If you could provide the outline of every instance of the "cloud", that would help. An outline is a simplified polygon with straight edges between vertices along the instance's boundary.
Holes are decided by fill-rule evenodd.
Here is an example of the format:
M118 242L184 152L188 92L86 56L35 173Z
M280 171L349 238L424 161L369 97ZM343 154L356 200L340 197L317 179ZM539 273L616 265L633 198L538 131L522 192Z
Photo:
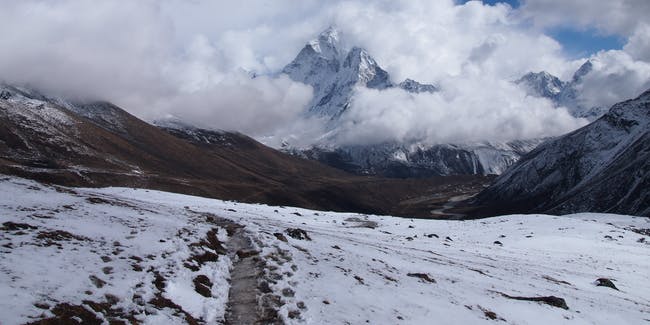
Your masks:
M650 21L646 24L640 24L629 38L627 43L624 47L624 51L636 60L650 62Z
M306 118L303 113L311 95L311 88L275 74L292 60L306 42L331 23L337 25L352 45L364 46L397 81L409 78L441 85L443 90L440 94L415 96L393 90L384 92L361 90L336 137L342 143L421 138L431 142L483 139L511 139L561 134L584 123L570 117L562 110L553 110L547 101L526 97L509 82L527 72L545 70L563 77L569 76L580 62L565 59L560 44L537 29L522 23L522 19L533 19L537 27L570 22L567 12L586 4L581 2L526 1L520 10L504 5L489 6L475 0L458 6L451 0L430 1L292 0L253 0L242 2L196 0L91 1L73 0L23 0L6 2L0 12L0 44L0 78L10 82L29 83L45 89L70 95L110 100L142 118L153 119L171 114L202 126L244 132L277 147L284 138L303 145L323 140L325 122ZM601 66L584 87L594 101L611 102L647 85L647 66L638 62L648 59L648 28L634 22L645 21L646 1L626 1L589 2L576 20L580 26L594 26L606 32L625 33L629 40L623 51L599 53ZM602 14L591 7L611 12L606 23L598 21ZM597 89L610 86L609 82L619 82L608 94ZM258 78L249 78L251 72L257 73ZM606 84L598 84L597 80L608 80Z
M545 99L528 96L515 85L507 81L500 81L488 78L471 78L459 77L446 80L444 87L454 90L446 93L422 94L415 95L396 89L380 91L369 89L359 89L352 107L342 116L343 126L335 136L335 142L345 144L376 144L395 141L422 141L429 144L489 141L507 141L515 139L530 139L557 135L573 130L586 124L586 120L573 118L564 108L556 109L551 102Z
M221 31L224 36L214 42L207 37L211 30L198 30L184 34L176 28L183 22L165 13L167 4L154 1L131 1L127 2L58 0L54 1L25 1L5 3L0 14L0 30L6 31L0 37L4 50L0 52L0 79L17 83L28 83L46 91L77 97L110 100L144 119L156 119L168 114L176 115L192 123L206 127L240 131L256 136L266 135L276 128L284 128L300 117L311 96L311 88L291 81L284 77L275 78L263 77L253 79L243 70L253 58L246 56L241 47L233 46L238 32L227 30ZM189 4L197 12L205 3ZM254 31L251 35L264 35Z
M477 1L471 1L459 6L450 1L419 1L380 2L370 6L365 2L347 2L340 4L335 13L335 21L352 41L366 47L383 67L399 80L408 78L435 83L441 79L462 74L464 69L472 68L481 73L493 75L503 78L516 78L527 71L544 69L557 74L565 73L568 68L561 52L560 44L539 32L535 32L519 26L512 8L504 4L493 6L485 5Z
M633 56L624 51L611 50L600 52L592 56L593 70L584 77L580 90L580 98L585 107L601 106L609 108L612 105L620 101L636 97L646 90L650 89L650 62L635 60Z
M523 0L519 11L523 18L531 20L537 26L543 28L549 27L564 26L584 28L595 28L606 34L616 34L626 37L632 34L637 28L639 24L647 23L650 19L647 14L650 10L650 2L643 0L611 0L607 1L575 0L570 1L562 0Z
M247 73L232 73L225 77L219 82L192 92L178 94L162 105L162 111L171 114L195 125L206 128L214 128L237 131L258 136L267 136L276 133L279 128L284 128L302 118L303 109L312 97L312 91L311 87L292 81L285 76L273 79L263 76L251 80Z

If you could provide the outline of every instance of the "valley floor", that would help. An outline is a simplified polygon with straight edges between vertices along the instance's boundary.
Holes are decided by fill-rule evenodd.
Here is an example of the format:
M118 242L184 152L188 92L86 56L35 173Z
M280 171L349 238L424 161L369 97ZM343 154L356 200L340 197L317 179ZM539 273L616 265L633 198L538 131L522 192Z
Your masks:
M148 324L175 323L238 324L250 322L251 313L257 321L314 324L471 324L496 321L512 324L637 324L650 322L650 218L588 213L564 216L514 215L467 221L424 220L319 211L230 202L148 190L121 188L88 189L51 186L13 177L0 177L0 324L19 324L51 319L96 323L121 321ZM595 285L598 278L610 278L617 289Z

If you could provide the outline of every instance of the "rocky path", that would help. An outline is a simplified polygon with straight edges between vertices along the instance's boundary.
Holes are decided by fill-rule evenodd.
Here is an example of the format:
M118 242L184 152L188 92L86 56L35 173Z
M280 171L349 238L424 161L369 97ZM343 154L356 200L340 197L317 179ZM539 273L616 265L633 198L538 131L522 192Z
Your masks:
M234 325L245 324L253 324L258 323L260 317L258 309L258 297L257 282L258 276L262 271L261 263L250 239L246 233L243 227L228 220L231 231L230 239L228 242L228 250L233 262L233 266L231 272L231 284L225 319L226 324Z

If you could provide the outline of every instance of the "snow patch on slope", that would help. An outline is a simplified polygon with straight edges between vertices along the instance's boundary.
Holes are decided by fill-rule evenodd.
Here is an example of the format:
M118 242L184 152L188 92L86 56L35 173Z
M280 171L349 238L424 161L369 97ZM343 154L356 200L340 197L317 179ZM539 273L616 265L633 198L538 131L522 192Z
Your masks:
M212 299L204 299L191 290L188 272L181 264L189 254L188 243L200 239L211 226L194 217L203 213L218 215L244 225L261 248L261 256L269 266L270 290L281 294L279 311L286 323L391 323L430 324L433 319L441 323L492 323L491 316L517 324L618 323L641 323L650 314L650 285L647 280L649 237L642 229L650 229L650 218L588 213L566 216L532 215L513 215L480 220L460 221L417 220L380 216L314 211L295 208L245 204L153 191L123 188L79 189L54 188L16 178L1 177L0 188L0 221L28 224L38 228L18 231L0 230L1 310L13 310L0 315L2 323L12 324L33 320L49 313L32 304L62 302L81 303L82 299L104 300L106 293L119 297L120 307L141 312L138 317L145 322L182 322L170 309L143 308L131 300L135 292L146 298L157 292L149 269L168 274L165 297L172 299L193 315L213 324L221 319L227 290L228 259L221 256L219 262L205 264L198 273L208 275L215 282ZM56 241L53 246L36 246L39 232L61 230L89 240ZM534 302L508 299L503 295L532 297L553 296L564 298L569 310ZM598 286L593 282L600 277L612 278L619 290ZM143 257L144 272L133 271L131 255ZM289 236L288 228L304 230L312 240ZM88 276L93 275L107 282L102 288L96 288ZM113 267L112 273L106 275L100 270L107 265ZM220 229L219 240L227 241L224 232ZM104 255L112 257L108 263L101 260Z

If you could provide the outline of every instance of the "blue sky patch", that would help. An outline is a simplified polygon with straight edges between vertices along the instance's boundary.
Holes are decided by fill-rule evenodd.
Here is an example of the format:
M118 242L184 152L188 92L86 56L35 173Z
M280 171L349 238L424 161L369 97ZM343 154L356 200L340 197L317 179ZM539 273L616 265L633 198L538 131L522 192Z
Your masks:
M546 30L545 34L557 40L562 46L565 54L572 59L587 57L601 50L621 49L626 42L625 38L617 35L605 35L594 29L587 29L568 26L562 26ZM521 5L519 0L482 0L483 3L493 5L500 3L507 3L513 8L517 8ZM458 3L463 4L470 0L459 0Z

